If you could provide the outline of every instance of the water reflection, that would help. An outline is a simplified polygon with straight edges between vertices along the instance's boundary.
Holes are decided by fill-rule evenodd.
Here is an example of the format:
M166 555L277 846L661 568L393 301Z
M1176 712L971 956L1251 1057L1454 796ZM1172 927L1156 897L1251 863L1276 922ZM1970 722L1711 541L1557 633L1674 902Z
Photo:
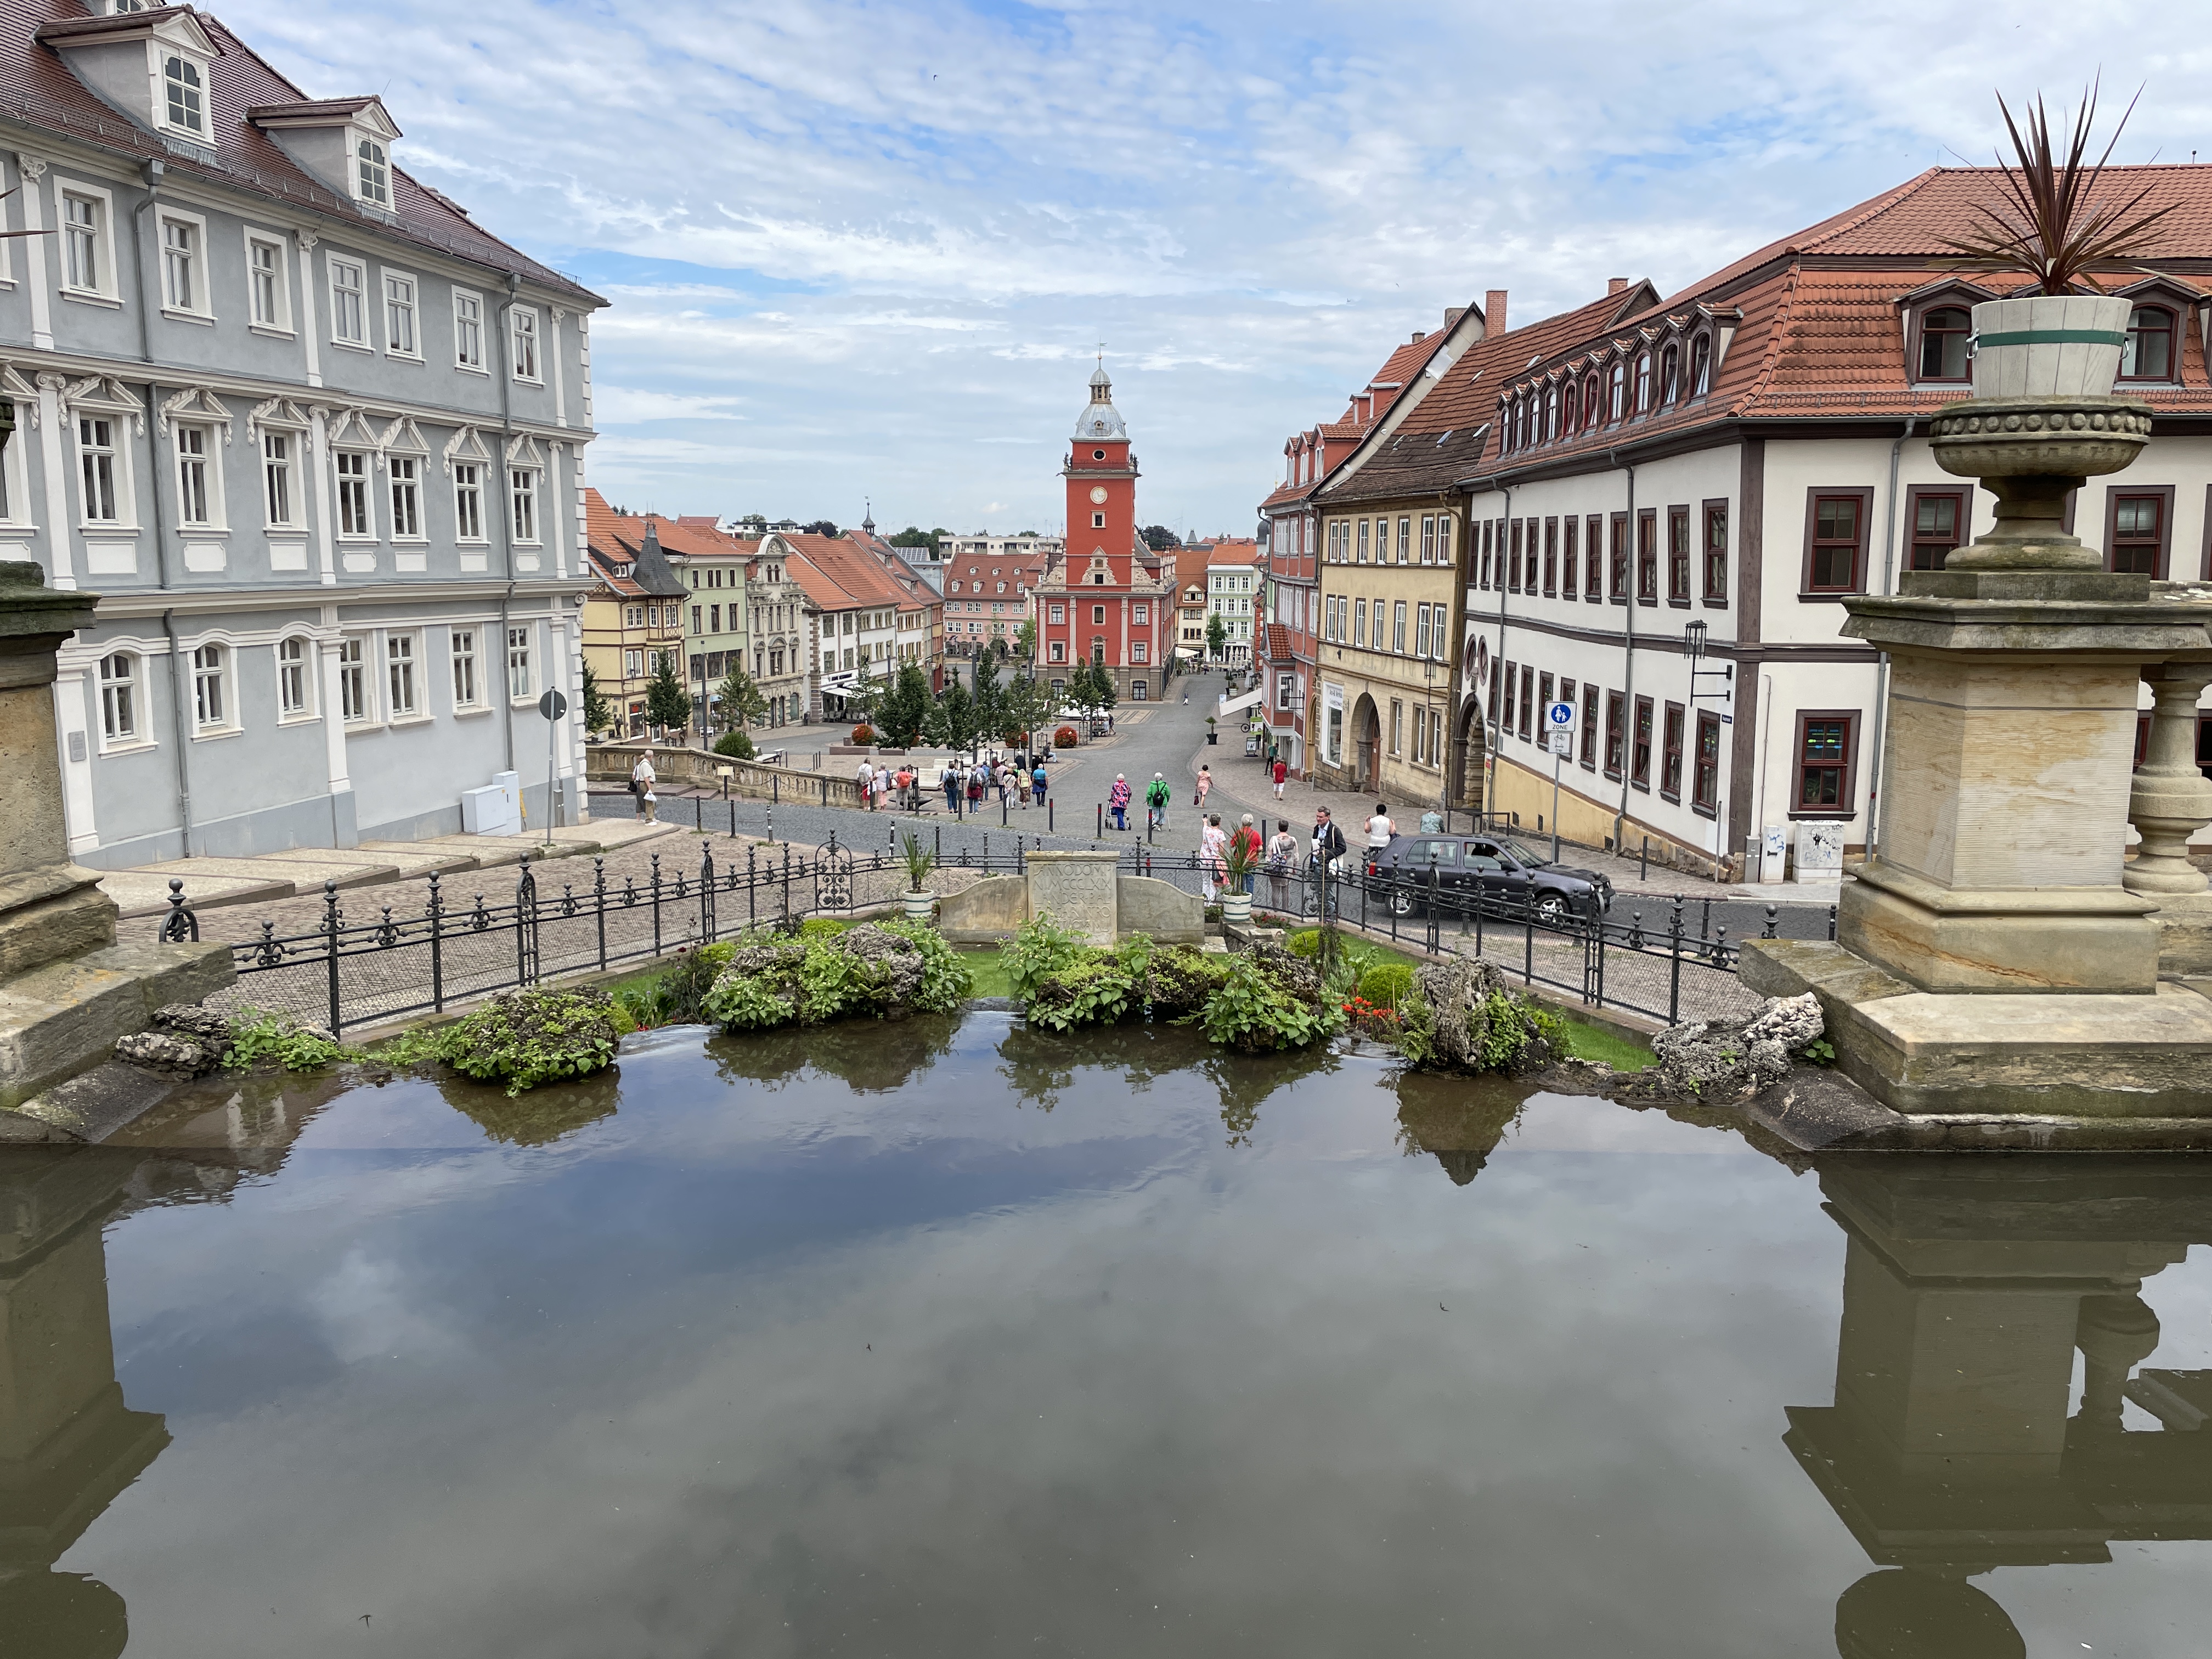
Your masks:
M1832 1406L1789 1407L1785 1443L1880 1571L1855 1583L1838 1602L1835 1640L1844 1659L1990 1659L2025 1654L2024 1642L1998 1602L1966 1581L2002 1565L2109 1562L2111 1540L2212 1537L2212 1434L2196 1431L2212 1401L2212 1373L2136 1370L2158 1347L2160 1323L2141 1293L2143 1282L2212 1237L2212 1160L2186 1157L1905 1155L1824 1160L1819 1172L1828 1212L1849 1237ZM2124 1426L2123 1399L2132 1398L2162 1420L2157 1431ZM2086 1377L2078 1413L2069 1415L2076 1349Z
M145 1200L137 1160L101 1152L26 1152L0 1161L0 1631L9 1650L64 1659L112 1659L128 1642L128 1621L121 1596L95 1577L54 1571L53 1564L169 1443L162 1417L127 1408L117 1380L109 1321L103 1228L112 1218Z
M1503 1081L1476 1081L1407 1071L1397 1078L1399 1144L1407 1156L1433 1155L1455 1185L1465 1187L1474 1181L1522 1110L1525 1097L1521 1091Z
M610 1069L575 1080L542 1085L511 1098L501 1086L441 1073L436 1082L441 1094L456 1110L478 1126L490 1139L520 1146L544 1146L616 1113L620 1091L617 1072Z
M908 1086L949 1051L959 1024L957 1015L926 1015L890 1021L855 1020L809 1028L792 1027L769 1032L738 1035L708 1034L708 1028L697 1028L723 1080L775 1086L792 1079L805 1067L842 1079L861 1093L889 1092Z

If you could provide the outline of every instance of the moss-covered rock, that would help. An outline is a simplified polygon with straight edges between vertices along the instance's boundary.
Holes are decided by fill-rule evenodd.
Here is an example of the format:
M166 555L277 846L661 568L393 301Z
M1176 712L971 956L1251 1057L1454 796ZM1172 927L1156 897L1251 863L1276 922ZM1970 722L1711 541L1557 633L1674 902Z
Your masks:
M529 989L502 994L434 1037L434 1057L478 1080L503 1080L511 1096L552 1079L586 1076L612 1064L619 1041L612 997L595 987Z
M800 936L752 936L738 940L701 1004L706 1015L734 1032L819 1024L851 1018L896 1018L915 1013L948 1011L966 997L969 981L967 968L935 931L921 924L887 921Z

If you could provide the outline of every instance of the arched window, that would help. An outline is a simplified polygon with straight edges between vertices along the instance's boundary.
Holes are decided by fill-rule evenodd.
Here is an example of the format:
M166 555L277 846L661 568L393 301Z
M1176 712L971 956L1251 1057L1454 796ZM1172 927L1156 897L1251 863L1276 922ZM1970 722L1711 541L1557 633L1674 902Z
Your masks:
M201 71L195 64L178 55L171 55L164 62L164 77L168 124L198 134L205 132Z
M356 150L358 174L357 196L362 201L388 206L390 200L387 155L382 143L364 136L357 141Z
M101 658L99 667L103 738L111 744L137 741L137 658L131 653L118 652Z
M1636 367L1635 410L1639 415L1648 412L1652 405L1651 369L1652 364L1650 355L1647 352L1638 356Z
M1711 336L1701 334L1693 341L1692 353L1691 397L1702 398L1711 392Z
M284 717L305 716L312 712L313 684L311 664L311 646L307 640L295 635L280 641L276 652L279 712ZM460 672L459 665L465 659L461 646L455 644L457 702L464 701L459 696ZM474 659L471 653L465 657L473 684ZM457 631L457 640L469 636ZM465 701L473 702L473 695Z
M2120 370L2120 378L2142 380L2167 380L2172 379L2174 325L2173 313L2163 307L2147 305L2135 307L2129 319Z
M1679 371L1680 368L1679 347L1671 344L1664 349L1662 360L1661 396L1662 405L1671 405L1676 402L1680 395Z
M1966 349L1971 331L1971 316L1965 307L1944 307L1929 310L1922 319L1918 378L1923 380L1966 380L1971 377Z
M1608 420L1617 422L1622 419L1625 413L1626 390L1626 364L1616 362L1612 371Z
M1602 409L1600 382L1596 374L1593 373L1586 375L1583 383L1583 426L1586 429L1595 428L1601 423Z
M226 726L226 653L222 646L210 643L196 648L192 653L192 672L196 726L205 729Z
M1563 419L1562 435L1573 435L1579 428L1579 396L1577 387L1571 382L1564 390Z
M1559 390L1555 387L1548 392L1546 408L1546 437L1547 441L1556 441L1561 434L1560 415L1560 400Z

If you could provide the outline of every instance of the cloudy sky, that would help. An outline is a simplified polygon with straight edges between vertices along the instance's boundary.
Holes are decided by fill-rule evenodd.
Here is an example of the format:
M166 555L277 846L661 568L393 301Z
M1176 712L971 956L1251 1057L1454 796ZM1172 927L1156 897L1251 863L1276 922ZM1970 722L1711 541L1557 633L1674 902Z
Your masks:
M2001 9L1923 0L1805 7L1734 0L1696 5L1210 4L830 0L641 4L253 0L220 11L313 96L380 90L404 131L401 161L499 233L609 299L594 325L595 483L630 508L857 520L868 496L880 523L1058 531L1063 510L1055 467L1100 341L1144 469L1143 519L1247 534L1291 430L1333 416L1395 343L1492 287L1509 289L1516 322L1581 303L1618 274L1677 288L1742 252L1944 161L1985 160L1998 133L1992 88L2071 97L2099 64L2109 88L2148 84L2120 156L2185 161L2206 135L2211 51L2168 12L2125 0Z

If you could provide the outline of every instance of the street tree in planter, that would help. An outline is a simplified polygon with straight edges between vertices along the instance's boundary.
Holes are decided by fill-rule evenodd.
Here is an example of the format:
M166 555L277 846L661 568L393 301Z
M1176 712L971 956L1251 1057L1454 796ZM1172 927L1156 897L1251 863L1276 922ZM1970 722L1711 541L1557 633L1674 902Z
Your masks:
M2132 100L2096 163L2086 162L2098 92L2094 82L2074 117L2064 157L2060 159L2041 97L2027 116L2025 135L2000 95L1999 101L2018 164L1998 158L1996 179L2002 195L1996 206L1975 205L1969 229L1943 244L1963 256L1959 268L2026 274L2032 281L2031 295L1974 305L1973 392L1978 398L2110 396L2126 343L2132 301L2104 295L2093 272L2146 272L2138 262L2158 245L2157 228L2177 204L2148 208L2154 185L2098 199L2101 173L2135 106Z
M665 731L681 732L688 728L692 714L692 699L678 673L676 653L662 652L656 654L654 670L647 686L647 713L649 722Z
M927 678L920 666L910 663L901 665L877 707L875 724L887 746L911 749L921 738L933 703Z
M728 671L717 691L720 717L726 729L737 730L764 724L769 712L766 699L748 672L743 667L737 653L731 653Z

